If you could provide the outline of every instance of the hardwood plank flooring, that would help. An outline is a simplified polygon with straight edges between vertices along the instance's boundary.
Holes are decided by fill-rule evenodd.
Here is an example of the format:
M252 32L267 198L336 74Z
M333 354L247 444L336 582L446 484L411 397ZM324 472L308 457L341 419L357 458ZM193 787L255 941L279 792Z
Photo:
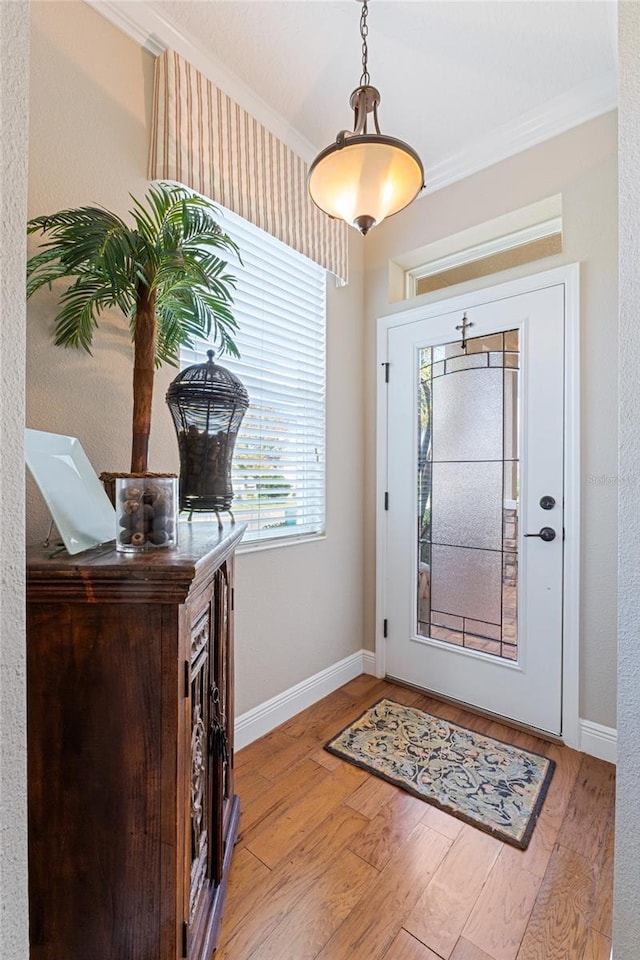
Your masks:
M473 944L461 937L457 944L451 957L451 960L492 960L492 958Z
M465 824L444 860L404 925L406 930L443 957L449 957L500 853L501 842L486 834Z
M404 843L420 820L423 813L423 801L404 792L400 794L396 793L382 808L379 812L351 843L349 849L357 855L380 871L386 866L399 846Z
M264 833L281 814L287 810L293 799L298 802L321 781L330 777L329 771L310 761L305 761L277 782L272 784L252 802L244 805L242 815L242 831L238 842L241 846L249 842L254 835ZM242 798L242 776L238 776L236 788Z
M380 960L404 925L405 920L449 849L450 840L422 824L418 824L386 866L318 956L322 960L341 960L348 957L352 960Z
M254 951L286 917L300 899L313 887L345 849L354 835L366 825L366 819L345 807L339 807L328 820L320 821L291 856L265 879L256 878L256 882L247 889L245 897L236 899L232 904L232 909L225 909L220 942L215 960L240 960L254 955ZM230 896L235 882L231 874L229 880Z
M611 942L614 770L612 766L400 686L364 674L238 753L236 760L237 790L241 799L241 831L230 874L228 897L216 960L608 960ZM557 768L527 852L516 850L323 750L324 743L373 703L385 696L429 711L457 723L553 757Z
M270 868L274 867L313 830L315 824L330 814L340 802L347 799L369 774L350 764L343 764L339 769L319 782L298 801L291 804L275 819L271 818L269 829L264 829L247 844L253 854Z
M599 868L604 854L607 835L613 816L613 791L614 767L586 755L582 761L571 800L566 812L558 838L560 844L578 853Z
M448 837L452 840L456 840L460 832L465 826L462 821L455 818L440 810L436 807L425 803L425 810L422 818L422 822Z
M352 911L366 889L371 886L371 881L377 871L354 854L346 851L336 858L317 882L296 904L260 947L260 957L264 960L313 960L342 922Z
M600 876L600 880L596 894L596 899L592 927L604 936L611 939L612 931L612 909L614 853L615 832L613 827L609 830Z
M610 960L611 952L611 940L605 937L597 931L591 930L587 940L587 944L584 956L584 960Z
M528 871L511 867L508 861L500 856L477 900L462 935L497 960L515 960L541 884L541 879Z
M569 957L583 958L586 950L589 927L589 918L593 902L594 880L594 866L573 850L557 845L554 851L517 956L519 960L565 960Z
M377 777L368 777L365 781L346 802L351 807L370 819L374 818L391 798L397 795L397 789L391 784ZM339 758L333 757L339 765L343 761Z
M398 935L394 940L388 950L384 955L383 960L441 960L438 956L418 940L413 937L402 928Z

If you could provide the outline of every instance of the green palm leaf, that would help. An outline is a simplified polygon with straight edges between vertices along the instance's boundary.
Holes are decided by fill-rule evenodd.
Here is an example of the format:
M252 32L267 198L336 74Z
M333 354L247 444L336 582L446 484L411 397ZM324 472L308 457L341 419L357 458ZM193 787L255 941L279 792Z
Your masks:
M116 308L128 319L136 357L134 378L138 369L152 369L164 363L177 364L181 345L191 345L195 338L207 339L227 353L239 355L233 336L238 327L231 310L235 280L228 270L228 256L240 257L236 243L223 231L217 220L219 213L209 201L176 184L155 183L150 186L142 201L131 196L133 226L128 226L120 217L99 206L86 206L30 219L26 233L45 237L40 248L27 262L27 298L44 286L58 288L61 280L71 281L59 295L59 308L53 319L55 344L89 351L103 311ZM140 425L141 407L134 409L134 447L131 470L146 470L150 401ZM142 357L139 341L151 345L151 353ZM144 323L147 336L135 336Z
M229 345L229 312L235 280L227 271L227 261L219 258L215 250L238 256L237 245L223 231L216 219L217 209L208 201L177 184L151 184L142 202L132 196L132 229L120 217L99 206L85 206L31 219L27 226L28 234L42 234L46 237L40 249L27 263L27 298L42 287L68 277L74 281L60 298L61 309L54 318L56 344L89 349L97 326L100 310L115 306L135 324L134 306L142 288L156 292L158 312L166 299L172 313L179 300L181 313L192 308L192 298L183 292L195 287L201 290L195 315L184 329L191 335L208 336L221 323L225 325L225 344ZM180 345L178 325L167 340L176 355ZM194 334L190 323L200 327ZM169 356L164 347L159 353Z
M58 292L58 310L53 319L55 344L89 351L103 311L116 308L128 319L135 352L134 379L140 370L150 371L164 363L177 365L181 345L191 345L196 338L207 339L225 352L239 356L233 336L238 327L231 310L235 280L228 270L227 256L240 257L237 246L218 224L218 211L208 200L177 184L153 183L141 201L131 196L133 227L101 206L85 206L31 219L26 226L28 235L43 235L43 243L27 264L27 299L44 285ZM132 471L146 471L151 403L135 403L133 419ZM70 281L66 289L59 290L61 281ZM144 328L146 336L136 336Z
M55 319L55 341L57 345L79 347L90 353L94 330L98 325L98 319L102 310L113 305L111 297L105 294L104 287L100 280L90 276L80 276L60 298L62 306Z

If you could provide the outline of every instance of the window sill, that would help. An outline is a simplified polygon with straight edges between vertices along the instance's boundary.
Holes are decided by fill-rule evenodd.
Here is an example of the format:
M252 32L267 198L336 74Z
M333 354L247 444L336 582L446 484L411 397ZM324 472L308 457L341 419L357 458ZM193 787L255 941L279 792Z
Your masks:
M236 551L236 555L240 555L296 546L302 544L319 541L326 540L326 532L322 533L305 535L298 537L282 538L265 541L255 541L241 542Z

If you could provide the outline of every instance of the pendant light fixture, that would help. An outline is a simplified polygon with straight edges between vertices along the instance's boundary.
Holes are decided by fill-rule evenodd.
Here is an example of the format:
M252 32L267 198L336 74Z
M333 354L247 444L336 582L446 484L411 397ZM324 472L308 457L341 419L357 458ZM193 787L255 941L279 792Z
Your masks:
M341 219L356 227L363 236L374 226L387 217L401 210L413 201L424 186L424 171L422 163L416 151L401 140L381 134L376 113L381 98L379 91L371 85L368 69L368 0L358 0L362 5L360 28L362 43L362 73L359 86L351 94L350 105L354 112L354 131L341 130L338 134L336 140L315 158L308 172L308 190L314 203L331 217ZM373 114L374 133L368 133L368 115Z

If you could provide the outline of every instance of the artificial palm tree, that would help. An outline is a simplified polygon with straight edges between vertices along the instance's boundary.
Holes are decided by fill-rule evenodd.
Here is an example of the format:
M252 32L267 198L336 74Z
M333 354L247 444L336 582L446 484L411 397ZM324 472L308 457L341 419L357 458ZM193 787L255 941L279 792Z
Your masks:
M154 372L165 362L177 366L180 345L191 345L193 336L205 338L226 352L239 355L231 334L238 328L230 308L235 279L226 272L227 262L216 254L217 249L238 255L236 244L224 233L215 218L215 209L210 202L179 185L155 184L149 188L142 203L133 197L132 228L116 215L100 207L86 206L32 219L27 224L28 234L41 233L50 237L27 263L27 298L42 286L63 278L75 278L60 298L61 307L55 318L55 344L90 350L102 311L116 307L128 318L134 349L132 450L131 472L143 473L147 468Z

